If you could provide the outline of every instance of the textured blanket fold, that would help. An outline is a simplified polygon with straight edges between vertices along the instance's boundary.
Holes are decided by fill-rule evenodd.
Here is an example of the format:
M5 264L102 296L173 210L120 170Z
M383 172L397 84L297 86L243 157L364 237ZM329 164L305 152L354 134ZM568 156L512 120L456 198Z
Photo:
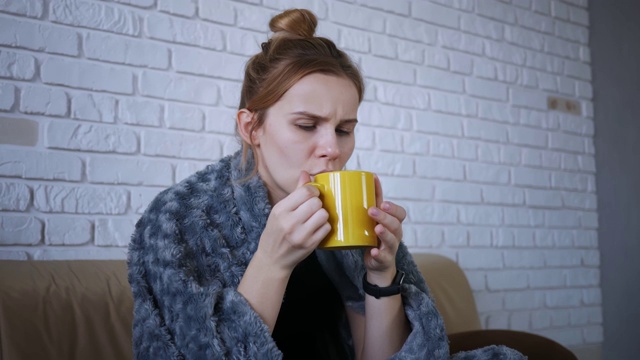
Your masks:
M265 186L257 175L241 182L247 175L240 165L241 154L237 153L209 166L159 194L151 203L137 224L129 248L129 277L134 299L133 343L135 359L281 359L282 355L270 335L268 328L242 295L236 289L256 249L271 209ZM401 243L396 260L397 267L407 273L402 295L405 311L412 328L409 338L393 359L449 359L449 351L443 321L436 309L423 279L405 246ZM316 252L321 265L340 293L346 305L360 312L365 312L361 280L364 270L362 251L320 251ZM493 346L456 355L453 359L524 359L520 353L502 346ZM349 331L345 329L345 342L351 343Z

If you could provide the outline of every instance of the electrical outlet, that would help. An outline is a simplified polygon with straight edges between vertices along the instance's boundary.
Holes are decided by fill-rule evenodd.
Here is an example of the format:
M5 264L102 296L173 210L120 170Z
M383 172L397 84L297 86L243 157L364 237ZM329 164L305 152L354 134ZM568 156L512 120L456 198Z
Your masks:
M549 96L547 102L549 110L554 110L571 114L579 116L581 115L581 109L579 101L553 96Z

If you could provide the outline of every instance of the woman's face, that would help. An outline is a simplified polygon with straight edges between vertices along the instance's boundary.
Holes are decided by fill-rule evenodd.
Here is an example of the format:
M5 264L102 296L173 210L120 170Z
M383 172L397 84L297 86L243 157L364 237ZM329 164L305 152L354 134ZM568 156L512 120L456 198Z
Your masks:
M278 102L268 109L263 126L256 131L254 137L255 150L258 157L258 170L262 179L266 184L272 203L276 203L295 190L301 170L307 171L312 176L318 173L343 169L352 154L355 146L354 130L357 123L357 111L359 104L358 94L355 85L349 80L343 77L316 73L305 76L287 91Z

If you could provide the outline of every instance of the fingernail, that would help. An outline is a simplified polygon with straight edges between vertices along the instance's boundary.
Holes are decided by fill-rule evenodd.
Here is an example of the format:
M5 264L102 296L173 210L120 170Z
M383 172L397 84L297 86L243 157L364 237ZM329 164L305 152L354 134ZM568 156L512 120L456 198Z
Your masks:
M381 208L382 206L382 209L386 211L390 210L391 207L389 203L387 202L383 202Z
M370 214L373 216L377 217L379 214L379 212L377 208L373 207L371 208L370 209Z

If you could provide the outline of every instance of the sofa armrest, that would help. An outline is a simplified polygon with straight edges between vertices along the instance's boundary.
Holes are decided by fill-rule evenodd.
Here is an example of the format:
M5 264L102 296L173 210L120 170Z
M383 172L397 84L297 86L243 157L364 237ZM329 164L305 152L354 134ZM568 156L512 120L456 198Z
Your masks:
M450 353L453 354L463 351L468 351L491 345L503 345L516 350L527 356L529 360L578 360L576 356L567 348L551 339L531 333L512 330L502 330L488 329L486 330L477 330L454 333L448 335L450 343Z

